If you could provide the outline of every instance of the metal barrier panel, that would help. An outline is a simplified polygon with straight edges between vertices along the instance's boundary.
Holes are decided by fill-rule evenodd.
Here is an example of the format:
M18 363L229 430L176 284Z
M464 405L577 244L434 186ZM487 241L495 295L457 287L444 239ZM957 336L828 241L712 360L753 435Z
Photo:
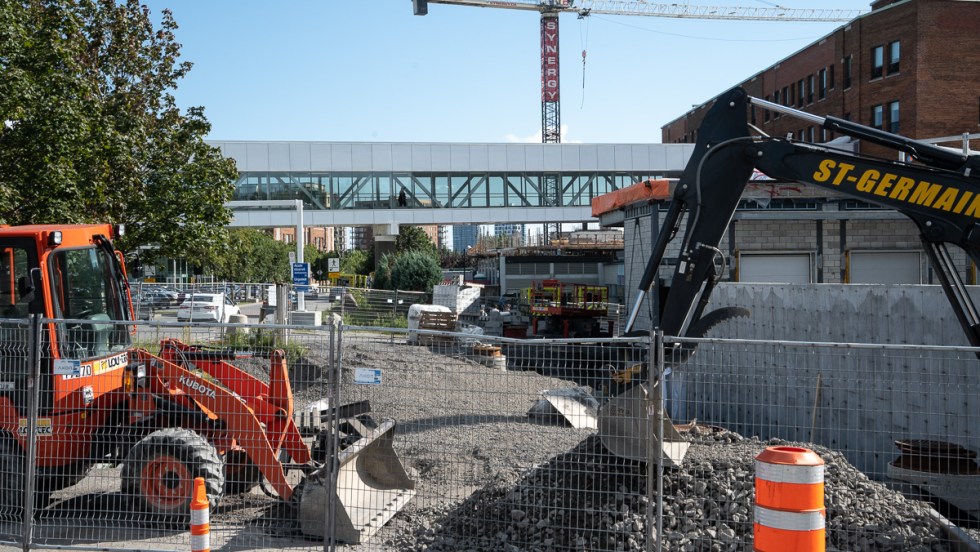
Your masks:
M0 321L0 549L32 549L190 550L189 480L204 477L210 502L210 541L212 550L746 550L753 545L755 457L768 445L813 449L825 462L826 541L830 550L948 550L977 538L980 385L973 376L978 363L974 349L690 339L517 340L479 335L370 327L244 325L37 319Z
M314 476L329 481L329 467L318 470L316 436L324 427L319 414L337 390L331 390L334 328L212 324L116 323L105 320L42 320L37 403L33 413L15 400L19 413L3 412L6 448L0 449L4 510L28 519L27 531L3 518L0 540L17 543L19 535L30 534L32 548L120 550L191 550L191 491L195 478L204 478L210 509L210 544L212 550L324 550L323 535L309 534L300 519L302 490L320 485L306 481ZM3 339L0 352L5 372L12 363L23 363L20 341ZM27 488L34 501L11 500L18 490ZM325 503L313 512L323 526L327 510ZM3 325L4 336L23 327ZM310 405L317 405L317 416L310 415Z
M667 380L666 406L676 424L689 424L687 433L692 445L682 470L665 478L665 539L673 546L688 540L697 548L710 542L745 550L752 546L753 524L757 519L752 507L754 459L766 446L778 445L815 450L824 460L827 549L847 550L942 550L955 548L955 542L975 542L980 502L980 469L974 459L980 444L980 386L975 377L978 362L975 349L751 341L747 340L669 340L666 364L674 370Z
M607 452L596 435L596 394L608 393L610 368L639 347L642 358L649 344L646 339L605 340L597 342L502 339L479 335L432 332L345 327L342 334L340 403L367 401L377 417L394 419L393 449L412 484L414 495L401 512L360 545L356 550L641 550L648 545L646 534L650 525L647 465L615 457ZM338 494L366 499L359 488L345 486L341 477Z

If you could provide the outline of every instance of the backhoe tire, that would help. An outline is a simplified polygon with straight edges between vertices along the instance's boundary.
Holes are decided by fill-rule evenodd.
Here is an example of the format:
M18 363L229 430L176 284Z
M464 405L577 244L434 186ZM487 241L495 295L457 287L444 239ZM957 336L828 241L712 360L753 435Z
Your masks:
M10 437L0 436L0 522L7 523L21 523L23 514L23 499L25 470L24 453L15 441Z
M203 477L210 506L214 510L223 495L224 482L223 463L215 447L193 430L178 428L168 428L156 431L141 440L132 448L123 464L122 475L122 492L132 497L135 512L143 522L163 528L186 528L190 517L190 505L195 477Z

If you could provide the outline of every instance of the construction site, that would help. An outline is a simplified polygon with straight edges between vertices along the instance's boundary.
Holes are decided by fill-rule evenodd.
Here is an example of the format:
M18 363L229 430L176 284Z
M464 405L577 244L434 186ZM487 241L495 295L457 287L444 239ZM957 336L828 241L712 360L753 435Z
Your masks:
M976 305L976 267L980 262L980 158L966 133L959 149L899 133L899 99L879 98L866 125L844 113L813 114L800 108L835 89L825 67L781 85L746 82L720 94L665 130L667 141L676 141L669 179L649 171L652 148L623 146L547 150L515 146L326 145L316 151L338 165L321 171L299 146L223 145L262 161L264 175L241 175L235 189L251 188L237 225L275 226L288 218L295 224L292 283L242 282L190 287L180 301L145 285L143 263L123 255L124 227L108 224L0 224L0 550L553 552L802 550L865 551L980 551L980 382L980 310ZM475 270L419 291L370 290L374 275L341 274L338 259L321 291L303 260L304 208L316 205L309 219L326 226L371 225L378 257L395 247L399 226L438 216L490 221L496 208L518 223L537 215L558 230L539 244L501 242L470 248ZM561 136L557 57L559 14L848 21L855 15L784 9L695 13L690 6L554 0L413 0L414 15L426 15L431 4L526 10L540 14L542 142L556 146ZM906 15L911 4L952 23L966 2L950 0L875 1L870 18ZM900 76L897 40L869 48L873 80ZM299 176L304 199L269 179L286 180L294 157L321 181ZM560 224L573 215L604 228L563 235ZM842 27L828 44L852 47ZM841 52L815 46L834 66Z

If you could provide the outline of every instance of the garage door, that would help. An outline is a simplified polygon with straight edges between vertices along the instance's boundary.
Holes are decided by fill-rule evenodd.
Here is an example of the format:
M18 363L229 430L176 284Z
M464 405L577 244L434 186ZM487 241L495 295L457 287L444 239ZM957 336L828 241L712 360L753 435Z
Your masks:
M809 254L762 254L740 253L738 267L739 281L744 282L777 283L811 283L811 259Z
M921 258L919 252L911 252L851 251L849 255L849 283L898 284L922 284L921 273Z

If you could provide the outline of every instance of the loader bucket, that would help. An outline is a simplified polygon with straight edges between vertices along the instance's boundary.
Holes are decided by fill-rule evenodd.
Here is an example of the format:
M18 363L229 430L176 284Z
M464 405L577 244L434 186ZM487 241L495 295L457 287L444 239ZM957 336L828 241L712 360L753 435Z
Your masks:
M679 433L665 412L663 419L663 442L657 439L658 423L656 416L648 415L648 409L662 404L662 385L655 385L651 391L647 385L639 383L623 393L612 398L599 409L598 432L603 445L611 452L620 457L645 462L651 459L656 463L662 458L664 467L679 467L690 445Z
M386 418L378 427L371 430L339 453L336 492L330 485L328 467L310 475L303 483L299 512L301 531L306 535L324 537L330 534L336 542L357 544L373 535L399 511L403 508L415 494L415 482L410 479L393 448L395 421ZM332 518L328 520L328 509ZM332 524L332 530L326 526Z

